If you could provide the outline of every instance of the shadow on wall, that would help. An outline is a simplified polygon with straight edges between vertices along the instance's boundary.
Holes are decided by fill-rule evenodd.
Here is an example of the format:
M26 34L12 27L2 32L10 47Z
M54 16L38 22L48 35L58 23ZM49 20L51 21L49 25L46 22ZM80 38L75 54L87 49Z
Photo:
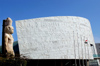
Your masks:
M19 54L19 50L18 41L15 41L13 44L13 48L15 53Z
M16 41L13 43L13 47L15 54L19 54L19 50L18 41ZM2 53L2 46L0 46L0 53Z

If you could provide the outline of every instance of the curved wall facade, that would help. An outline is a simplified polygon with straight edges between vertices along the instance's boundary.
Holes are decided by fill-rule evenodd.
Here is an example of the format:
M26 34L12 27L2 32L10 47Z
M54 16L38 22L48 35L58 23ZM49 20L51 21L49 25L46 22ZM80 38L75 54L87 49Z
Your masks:
M90 24L89 20L86 19L86 18L71 16L59 16L57 17L50 17L38 18L34 19L22 20L16 21L16 26L18 39L19 49L21 57L24 57L30 59L93 59L93 53L90 44L93 44L95 49L94 41ZM87 43L84 42L87 40Z

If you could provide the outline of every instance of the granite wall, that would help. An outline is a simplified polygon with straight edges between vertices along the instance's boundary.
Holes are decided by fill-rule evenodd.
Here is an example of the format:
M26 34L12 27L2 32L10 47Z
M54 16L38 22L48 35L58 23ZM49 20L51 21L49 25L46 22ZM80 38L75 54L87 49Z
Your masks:
M16 26L18 39L19 49L21 57L22 57L30 59L93 59L93 53L90 44L93 44L95 48L94 38L93 37L91 28L90 23L88 19L82 17L70 16L58 16L56 17L49 17L39 18L23 20L16 21ZM87 43L84 42L87 40Z

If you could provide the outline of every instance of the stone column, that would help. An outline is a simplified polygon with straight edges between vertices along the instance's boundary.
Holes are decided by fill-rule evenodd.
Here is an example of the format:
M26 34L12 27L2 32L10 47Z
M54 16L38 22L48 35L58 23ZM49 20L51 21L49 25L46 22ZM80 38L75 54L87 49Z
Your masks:
M3 51L5 51L4 48L4 43L5 45L4 41L5 43L4 38L5 33L4 35L5 24L5 20L3 20L2 31L2 54L6 53Z

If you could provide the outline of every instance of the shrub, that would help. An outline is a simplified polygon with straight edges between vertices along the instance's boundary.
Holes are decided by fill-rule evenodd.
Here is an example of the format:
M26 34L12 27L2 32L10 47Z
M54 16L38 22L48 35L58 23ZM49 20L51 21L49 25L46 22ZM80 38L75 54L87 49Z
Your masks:
M0 66L27 66L27 60L23 59L19 59L21 58L17 59L9 59L1 57L0 58Z

